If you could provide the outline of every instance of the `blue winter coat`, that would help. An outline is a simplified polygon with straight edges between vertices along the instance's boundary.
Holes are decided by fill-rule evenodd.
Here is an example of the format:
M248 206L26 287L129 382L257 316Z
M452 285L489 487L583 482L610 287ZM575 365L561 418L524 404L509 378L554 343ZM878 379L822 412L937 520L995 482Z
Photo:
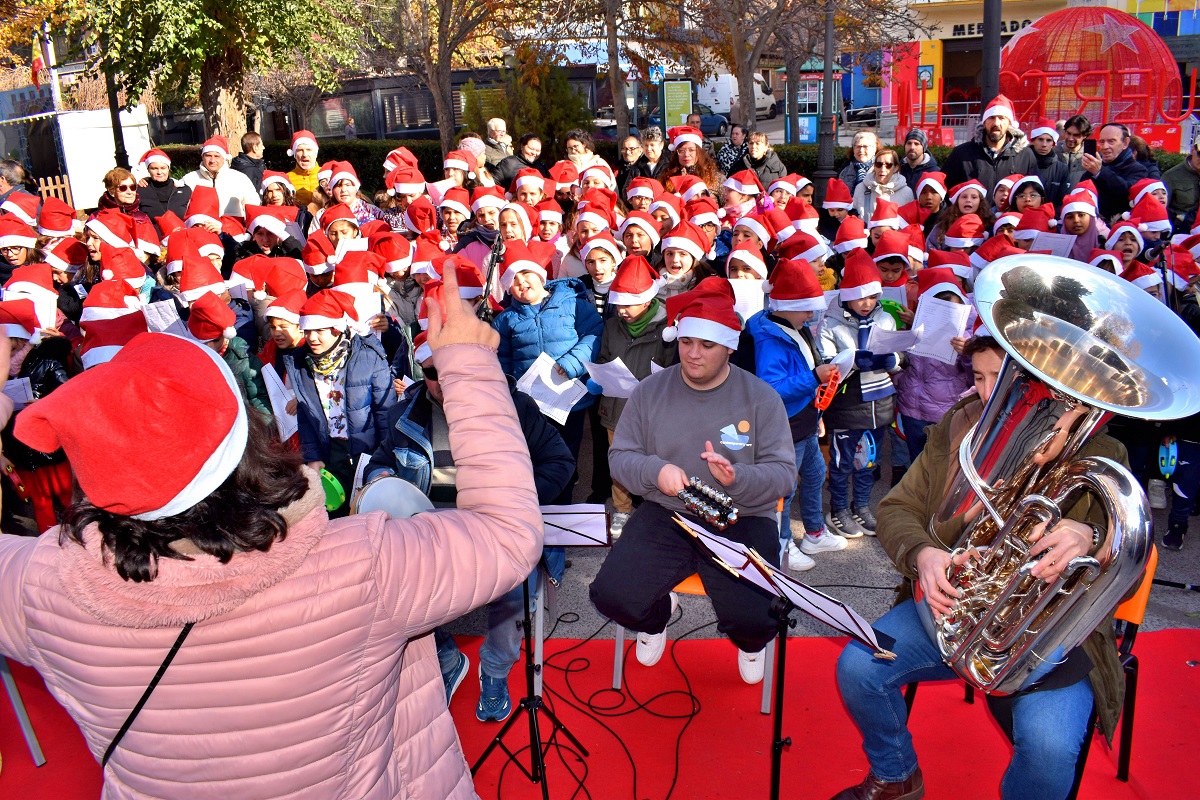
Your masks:
M759 311L746 322L746 330L754 339L756 375L778 392L783 400L788 418L793 417L814 401L819 384L814 371L808 364L795 341L774 322L768 319L768 311ZM818 358L813 358L818 366L821 362Z
M514 301L509 308L496 317L493 324L500 336L498 358L504 373L516 379L524 375L541 353L546 352L564 370L569 378L586 380L587 372L583 362L594 362L598 356L604 323L591 301L582 282L574 277L550 281L546 286L549 296L537 306ZM574 407L574 411L595 403L595 396L587 394Z
M382 344L373 336L351 335L348 358L345 367L345 403L348 427L348 440L351 457L356 460L363 453L372 453L386 436L388 411L397 401ZM306 462L327 460L330 456L330 441L327 422L316 387L314 374L307 361L310 352L306 345L296 349L287 361L286 371L297 398L298 433L303 457Z

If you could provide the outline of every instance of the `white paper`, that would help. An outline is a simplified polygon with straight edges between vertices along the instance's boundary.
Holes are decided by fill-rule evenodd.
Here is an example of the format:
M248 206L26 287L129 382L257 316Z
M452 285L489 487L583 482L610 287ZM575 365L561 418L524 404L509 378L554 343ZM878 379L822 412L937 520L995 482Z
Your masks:
M250 302L245 284L240 279L226 283L226 288L232 298Z
M637 387L639 381L619 357L610 362L599 364L584 361L584 365L592 380L603 387L603 395L607 397L626 399L630 397L633 389Z
M884 330L876 324L872 329L868 338L867 349L871 352L877 354L901 352L908 350L917 344L923 336L923 331L919 326L911 330L899 331Z
M664 370L665 368L652 361L650 369L650 374L653 375Z
M1036 236L1030 249L1031 252L1047 252L1054 256L1069 257L1076 240L1076 235L1058 233L1040 232Z
M572 505L554 505L540 506L544 527L544 542L546 546L607 546L611 544L609 537L604 504L576 504Z
M958 357L950 342L951 338L965 336L971 306L940 300L934 297L926 296L920 299L913 322L914 328L923 329L923 335L918 343L909 351L913 354L932 358L947 364L954 364Z
M173 300L165 300L144 305L142 310L146 319L148 330L152 332L164 332L186 337L190 336L179 315L177 307Z
M772 595L779 596L780 592L750 561L746 546L710 532L675 513L674 519L682 525L710 551L710 556L745 580L758 586Z
M547 354L543 352L524 375L517 382L517 388L532 397L538 405L543 414L560 424L564 424L571 409L587 392L586 385L581 381L564 377L557 370L555 361Z
M360 455L357 463L351 491L348 496L354 498L363 485L364 481L365 472L372 455L369 451Z
M896 287L886 286L882 288L881 300L890 300L898 304L903 307L907 307L907 286L902 286Z
M843 379L850 374L854 367L855 350L847 349L838 353L830 362L837 368Z
M272 364L265 364L262 373L267 390L274 418L282 441L286 441L298 431L298 419L296 414L288 414L286 410L288 404L295 396L293 392L287 388Z
M3 393L13 401L15 410L19 410L23 408L27 405L35 401L29 378L9 378L3 388Z
M735 299L734 309L744 323L753 315L763 310L765 305L765 296L762 286L762 281L746 279L737 279L728 281L733 288Z

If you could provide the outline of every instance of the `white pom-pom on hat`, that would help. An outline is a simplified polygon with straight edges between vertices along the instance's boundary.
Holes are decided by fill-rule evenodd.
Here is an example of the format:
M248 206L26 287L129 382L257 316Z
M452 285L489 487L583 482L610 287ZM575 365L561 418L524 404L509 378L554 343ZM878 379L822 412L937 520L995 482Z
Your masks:
M663 328L661 336L664 342L669 342L675 341L678 335L678 327L674 325Z
M237 332L235 328L229 327L231 328L225 328L222 332L224 338L229 339L236 338Z

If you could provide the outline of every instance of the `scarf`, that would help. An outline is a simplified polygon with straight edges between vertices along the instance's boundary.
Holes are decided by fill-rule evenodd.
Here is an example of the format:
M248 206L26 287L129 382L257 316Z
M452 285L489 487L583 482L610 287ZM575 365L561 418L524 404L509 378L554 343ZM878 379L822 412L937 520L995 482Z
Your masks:
M665 311L662 307L662 303L656 298L652 300L646 312L642 316L635 320L625 323L628 329L632 338L636 339L642 336L650 325L658 318L659 312L662 310L665 318Z
M593 278L592 283L596 294L605 296L609 293L611 286L615 279L615 272L612 277L606 282L600 283Z
M853 161L856 172L856 181L861 183L867 178L873 166L873 160L866 162Z
M307 357L308 365L318 374L328 377L343 368L348 358L349 338L343 331L339 336L338 340L324 353L319 355L311 354Z
M136 194L133 203L121 204L106 191L99 197L98 206L102 209L116 209L126 214L131 215L140 210L140 198Z

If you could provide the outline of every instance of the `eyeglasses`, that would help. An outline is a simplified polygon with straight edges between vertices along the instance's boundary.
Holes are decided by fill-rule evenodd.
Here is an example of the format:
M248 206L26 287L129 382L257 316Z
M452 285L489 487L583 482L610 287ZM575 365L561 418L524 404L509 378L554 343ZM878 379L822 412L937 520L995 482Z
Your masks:
M635 152L643 148L639 146L630 146L622 147L622 152Z
M123 184L116 187L118 191L136 191L136 184Z
M882 161L878 160L874 162L874 167L878 168L882 167L890 168L895 165L889 160L884 160Z

